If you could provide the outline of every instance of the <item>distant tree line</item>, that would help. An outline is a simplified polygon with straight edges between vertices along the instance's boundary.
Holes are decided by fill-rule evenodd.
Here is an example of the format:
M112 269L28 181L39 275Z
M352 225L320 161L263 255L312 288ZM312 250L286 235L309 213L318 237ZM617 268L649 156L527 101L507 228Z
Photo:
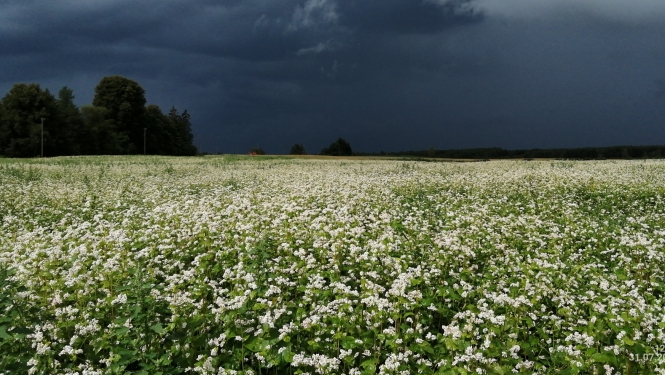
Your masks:
M329 146L321 150L320 155L337 156L349 156L353 155L353 152L349 142L342 138L339 138ZM306 155L307 153L305 147L301 144L297 143L292 146L289 152L290 155Z
M665 146L613 146L607 147L568 148L552 149L532 149L510 150L499 148L484 148L466 149L436 150L434 149L415 151L381 152L377 153L356 153L356 155L373 156L403 156L458 159L520 159L543 158L568 159L582 159L586 160L599 159L634 159L661 158L665 157Z
M340 138L334 142L328 147L323 149L320 153L321 155L340 156L349 156L353 155L352 149L349 143L343 138Z
M264 155L266 154L264 150L262 148L257 147L250 149L249 155Z
M369 153L353 152L349 143L344 138L340 138L321 150L320 155L341 156L382 156L463 159L530 159L541 158L590 160L597 159L632 159L665 158L665 146L622 146L548 149L524 149L510 150L499 148L481 148L438 150L432 148L424 150ZM306 155L305 147L301 144L294 144L288 154L295 155Z
M292 146L290 151L289 154L292 155L306 155L307 153L305 147L301 144L297 143Z
M165 115L157 105L151 104L146 106L145 91L137 82L120 76L109 76L102 79L97 86L92 104L78 107L74 104L74 93L69 87L63 87L58 93L57 98L38 84L15 84L0 102L0 155L10 157L33 157L41 155L43 122L43 156L118 154L143 154L172 155L196 155L198 149L194 146L189 112L185 109L181 114L174 106Z

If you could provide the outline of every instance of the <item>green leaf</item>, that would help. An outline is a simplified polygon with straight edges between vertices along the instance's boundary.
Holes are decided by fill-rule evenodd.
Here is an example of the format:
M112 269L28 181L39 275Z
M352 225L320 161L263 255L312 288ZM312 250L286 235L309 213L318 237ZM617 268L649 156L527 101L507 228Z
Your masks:
M341 340L341 344L344 349L349 350L357 347L358 345L355 341L356 339L352 337L346 336Z
M644 354L646 353L646 349L643 345L639 343L635 343L635 344L632 348L632 352L634 352L636 354Z
M150 328L155 332L159 334L163 333L163 331L164 331L162 326L161 323L159 323L152 325Z
M266 305L267 304L257 303L252 306L252 310L256 311L257 310L261 310L266 308L268 306Z
M510 373L511 369L509 366L502 366L498 364L494 364L492 368L493 373L500 374L498 375L502 375Z
M10 338L10 337L5 328L5 326L0 326L0 339L5 339L5 340Z
M159 361L159 364L164 365L168 365L170 364L172 360L170 359L168 354L163 354Z
M421 348L426 352L430 354L434 355L434 350L429 343L425 342L424 341L421 345L420 343L420 348Z
M288 349L286 349L282 354L282 358L283 358L285 362L290 363L293 361L294 354Z
M378 362L377 359L370 359L363 361L359 366L368 371L372 371L373 374L375 370Z
M607 364L612 364L616 366L616 356L612 353L597 353L592 356L592 359L596 362Z
M263 339L256 337L252 337L251 339L246 342L244 346L248 349L253 352L260 352L262 348Z

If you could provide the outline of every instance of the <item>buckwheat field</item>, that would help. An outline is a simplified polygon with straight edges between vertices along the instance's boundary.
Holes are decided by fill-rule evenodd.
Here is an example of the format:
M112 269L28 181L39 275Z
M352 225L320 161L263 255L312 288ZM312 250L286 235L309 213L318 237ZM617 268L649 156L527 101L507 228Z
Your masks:
M41 160L0 160L0 374L208 374L613 374L665 374L665 161L504 161L453 163L384 160L331 160L230 157L189 158L133 157L58 158Z

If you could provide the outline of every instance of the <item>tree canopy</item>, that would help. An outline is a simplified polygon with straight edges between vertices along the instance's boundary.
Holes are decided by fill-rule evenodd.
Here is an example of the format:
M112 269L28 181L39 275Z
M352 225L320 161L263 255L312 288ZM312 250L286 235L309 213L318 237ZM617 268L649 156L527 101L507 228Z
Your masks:
M322 155L341 156L351 156L353 153L350 145L347 141L342 138L340 138L334 142L328 147L323 149L320 154Z
M72 135L71 124L67 123L55 97L47 90L42 88L37 84L17 84L12 87L9 92L0 102L0 153L5 156L16 157L28 157L39 156L41 152L41 118L48 119L48 126L44 126L44 155L60 155L76 153L69 139Z
M127 137L128 142L125 146L127 153L138 153L143 151L143 130L145 119L145 106L146 102L145 95L145 90L136 82L127 78L119 76L109 76L102 79L95 89L95 94L92 105L99 107L103 107L107 109L107 118L113 120L118 131L124 133Z
M306 155L306 151L304 146L303 145L298 143L299 144L294 144L291 148L290 152L288 153L291 155Z
M12 157L38 157L41 151L42 119L44 119L44 156L110 154L139 154L144 152L144 140L147 153L166 155L195 155L197 150L193 143L192 127L189 113L185 109L181 114L174 106L166 116L157 105L146 105L145 91L137 82L121 76L103 77L96 88L92 105L85 105L79 108L74 104L74 94L72 89L63 86L56 99L47 89L42 89L38 83L15 84L0 102L0 155Z

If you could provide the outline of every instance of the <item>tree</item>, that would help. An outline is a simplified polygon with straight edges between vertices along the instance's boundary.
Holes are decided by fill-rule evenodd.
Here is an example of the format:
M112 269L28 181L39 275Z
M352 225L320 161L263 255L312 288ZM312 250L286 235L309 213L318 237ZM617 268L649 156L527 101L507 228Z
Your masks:
M73 90L65 86L60 89L58 93L58 104L62 109L69 108L77 108L73 101L75 97Z
M146 119L145 123L146 133L146 150L147 154L165 155L170 153L173 148L169 130L171 123L166 115L164 115L159 106L153 104L146 106Z
M146 115L147 141L147 153L151 154L166 155L179 155L183 153L181 142L181 136L174 120L168 116L163 114L159 106L153 104L146 106Z
M104 155L121 154L125 153L125 146L128 142L126 134L118 132L112 120L108 118L108 110L104 107L99 107L88 105L81 107L81 115L84 126L84 130L81 135L81 151L85 154L100 154Z
M321 151L321 155L344 156L352 156L352 150L350 145L347 141L340 137L339 139L332 143L329 147L325 148Z
M177 155L188 155L186 156L196 155L197 151L196 147L193 144L193 138L189 113L185 109L180 115L175 107L172 107L168 115L169 118L172 122L175 128L176 134L176 146L174 154Z
M306 151L303 145L301 144L294 144L291 148L291 149L289 153L291 155L306 155Z
M65 86L58 92L57 102L63 121L63 143L62 151L68 154L78 155L83 152L84 142L82 138L85 131L82 117L78 108L73 101L75 97L72 89Z
M249 154L252 155L264 155L266 154L264 150L262 148L256 147L251 149L250 148Z
M103 107L107 109L107 119L112 119L118 131L126 136L127 143L124 147L126 153L139 153L143 148L143 124L145 117L145 91L137 82L121 76L109 76L103 78L95 89L95 94L92 105L98 107Z
M102 79L95 89L93 105L83 106L80 110L74 103L74 91L65 86L58 93L57 99L46 90L42 90L38 84L16 84L0 102L0 155L15 157L31 157L40 156L42 128L40 119L44 118L44 154L48 156L87 154L114 154L143 153L145 128L147 132L147 151L152 154L177 155L197 155L197 150L194 145L190 115L187 110L180 113L173 107L166 116L157 105L145 106L145 90L136 82L120 76L110 76Z
M30 84L15 84L0 102L2 109L2 120L0 124L0 153L6 156L15 157L30 157L39 156L41 152L41 118L44 118L44 154L49 156L66 154L70 151L63 146L67 143L67 132L64 128L62 118L55 97L47 90L42 90L38 84L32 83Z

